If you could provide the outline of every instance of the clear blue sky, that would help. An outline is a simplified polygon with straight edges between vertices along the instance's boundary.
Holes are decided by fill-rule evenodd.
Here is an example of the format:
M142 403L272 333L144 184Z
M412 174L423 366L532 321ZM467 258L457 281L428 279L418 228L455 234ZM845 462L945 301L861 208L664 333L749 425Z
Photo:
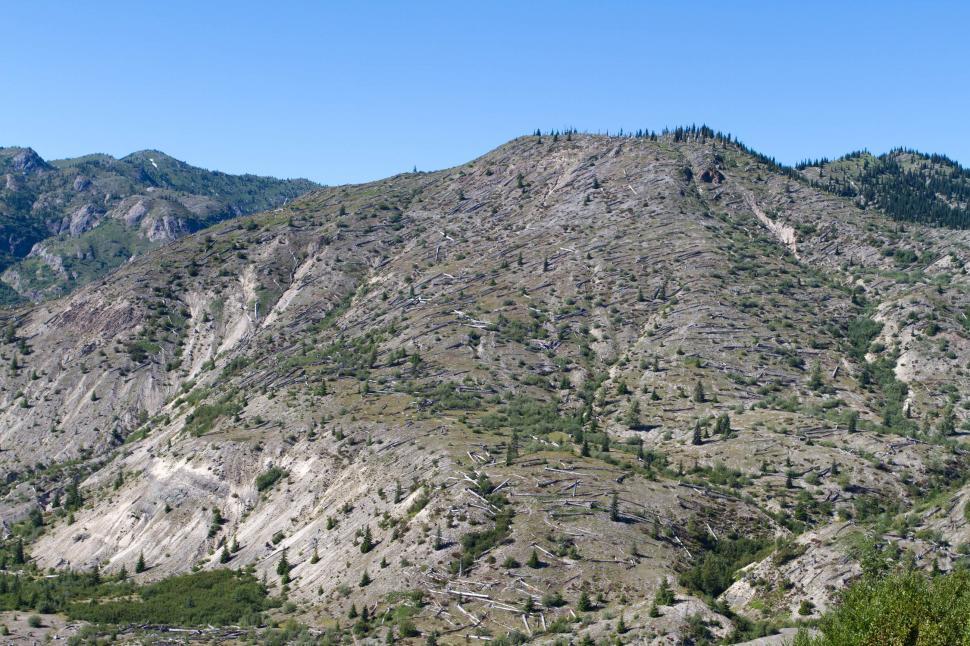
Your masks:
M192 1L60 2L33 0L5 4L2 10L0 145L30 145L47 159L101 151L117 155L154 147L196 165L227 171L306 177L328 184L369 180L412 169L430 170L464 162L514 137L538 129L635 130L701 122L737 135L747 144L786 163L865 147L878 153L900 144L970 162L970 4L966 2L752 2L721 0L714 2L478 2L230 2Z

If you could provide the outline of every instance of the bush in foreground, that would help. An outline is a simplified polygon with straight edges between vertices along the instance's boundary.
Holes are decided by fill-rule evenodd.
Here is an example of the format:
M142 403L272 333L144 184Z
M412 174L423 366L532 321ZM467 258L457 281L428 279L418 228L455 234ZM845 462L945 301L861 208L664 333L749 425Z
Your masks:
M813 637L801 632L796 638L792 646L843 646L866 645L923 646L970 646L970 572L962 569L947 574L932 576L916 571L893 574L881 578L867 577L849 587L844 593L838 606L823 617L819 624L820 634Z

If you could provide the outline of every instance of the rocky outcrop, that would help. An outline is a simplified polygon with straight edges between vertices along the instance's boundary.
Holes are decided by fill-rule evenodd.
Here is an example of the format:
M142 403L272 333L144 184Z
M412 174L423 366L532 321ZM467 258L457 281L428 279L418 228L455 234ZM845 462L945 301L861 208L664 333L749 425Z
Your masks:
M10 158L9 165L12 170L24 175L32 174L49 168L42 158L33 150L29 148L25 148L16 153Z

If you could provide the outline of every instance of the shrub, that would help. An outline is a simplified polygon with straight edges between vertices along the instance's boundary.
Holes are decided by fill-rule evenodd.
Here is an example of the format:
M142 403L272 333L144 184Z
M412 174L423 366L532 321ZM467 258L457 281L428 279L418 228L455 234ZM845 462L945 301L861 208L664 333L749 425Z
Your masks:
M269 607L266 590L254 576L230 570L215 570L173 577L140 589L136 596L119 600L104 601L100 603L76 602L67 606L70 618L106 624L140 623L183 625L231 625L259 613Z
M287 473L278 467L271 467L271 468L258 475L255 481L255 485L258 491L262 492L270 488Z
M970 624L966 621L970 613L970 571L956 570L950 573L933 577L921 572L909 572L894 574L882 578L866 577L851 586L844 592L836 609L824 616L819 623L820 634L813 637L801 632L794 641L794 646L848 646L867 644L970 644Z

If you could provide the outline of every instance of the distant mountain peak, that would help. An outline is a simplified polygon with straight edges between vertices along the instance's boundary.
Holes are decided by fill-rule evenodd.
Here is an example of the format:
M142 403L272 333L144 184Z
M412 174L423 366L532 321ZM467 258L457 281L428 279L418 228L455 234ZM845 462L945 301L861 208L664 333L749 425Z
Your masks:
M30 174L42 170L50 169L50 165L37 153L32 148L26 147L22 148L18 147L0 149L4 153L8 153L2 155L3 164L7 167L8 170L25 174Z
M32 148L0 148L0 225L0 286L0 305L24 298L35 300L67 292L74 287L97 278L131 258L169 240L200 229L224 219L273 208L318 187L308 180L282 180L252 175L233 175L195 167L158 150L140 150L119 160L103 153L46 162ZM143 217L131 218L124 206L127 199L144 197L151 193L153 198ZM30 252L34 248L43 248L44 254Z

